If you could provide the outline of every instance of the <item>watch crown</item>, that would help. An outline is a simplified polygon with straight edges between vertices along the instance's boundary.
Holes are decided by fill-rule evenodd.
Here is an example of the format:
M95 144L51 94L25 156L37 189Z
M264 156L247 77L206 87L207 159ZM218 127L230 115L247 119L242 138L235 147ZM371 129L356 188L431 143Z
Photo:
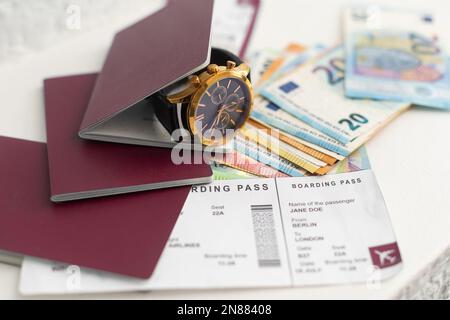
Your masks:
M227 61L227 69L230 70L235 68L236 67L236 63L233 61Z
M208 74L214 74L219 72L219 66L215 64L212 64L208 66L207 70Z
M199 85L201 82L200 78L197 76L193 76L190 78L190 82L194 85Z

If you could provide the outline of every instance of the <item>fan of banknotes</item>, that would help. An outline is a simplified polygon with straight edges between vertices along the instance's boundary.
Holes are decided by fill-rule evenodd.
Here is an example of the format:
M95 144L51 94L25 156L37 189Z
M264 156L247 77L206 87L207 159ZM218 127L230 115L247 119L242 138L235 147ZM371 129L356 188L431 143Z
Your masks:
M253 80L256 92L255 105L249 122L233 141L233 153L216 157L213 167L216 179L237 179L257 177L275 177L321 175L367 169L370 165L363 145L381 129L414 105L450 110L450 90L449 61L439 41L433 15L409 11L405 12L373 6L348 8L344 10L344 44L331 47L320 45L309 47L294 43L290 44L283 50L268 49L257 52L250 57ZM405 32L405 25L415 30Z

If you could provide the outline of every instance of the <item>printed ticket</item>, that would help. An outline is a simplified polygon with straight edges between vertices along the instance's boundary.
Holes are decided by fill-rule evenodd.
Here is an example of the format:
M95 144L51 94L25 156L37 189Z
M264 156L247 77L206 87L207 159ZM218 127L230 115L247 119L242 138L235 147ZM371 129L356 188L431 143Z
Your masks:
M306 177L218 181L208 185L193 187L165 250L152 277L147 280L134 279L27 257L23 264L20 288L21 292L28 295L136 291L147 290L278 287L339 284L357 282L370 284L387 279L399 272L402 266L402 260L384 200L375 178L371 170L319 177Z
M214 11L212 26L212 46L220 48L224 48L240 56L244 56L245 54L248 38L251 34L252 22L255 14L257 14L258 7L250 1L231 0L215 0Z

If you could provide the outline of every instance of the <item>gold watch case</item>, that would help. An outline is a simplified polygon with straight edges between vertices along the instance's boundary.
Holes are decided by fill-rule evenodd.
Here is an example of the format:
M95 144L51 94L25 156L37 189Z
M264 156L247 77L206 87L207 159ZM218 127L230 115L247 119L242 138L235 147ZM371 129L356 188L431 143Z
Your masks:
M168 96L167 99L171 104L185 103L189 103L186 116L189 128L187 128L193 135L201 137L202 144L207 146L225 144L230 137L225 137L220 141L211 140L202 136L195 124L195 117L198 106L201 99L208 89L218 81L227 78L235 78L241 80L248 89L250 94L249 98L250 102L249 111L243 123L247 122L253 108L254 98L253 88L248 76L250 69L248 65L244 63L238 66L232 61L228 61L226 66L219 66L215 64L212 64L207 67L207 70L198 76L192 76L186 89L178 93ZM235 132L243 126L238 127Z

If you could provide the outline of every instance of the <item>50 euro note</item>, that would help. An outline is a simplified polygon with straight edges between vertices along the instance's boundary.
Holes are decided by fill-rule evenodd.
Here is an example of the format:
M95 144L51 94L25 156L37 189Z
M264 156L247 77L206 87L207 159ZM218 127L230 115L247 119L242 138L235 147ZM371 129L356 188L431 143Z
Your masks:
M248 58L248 62L251 68L251 74L252 86L257 87L259 83L263 82L262 78L266 76L265 75L274 62L274 61L278 59L280 55L280 51L275 49L269 48L265 48L267 49L260 50L252 53Z
M361 137L368 137L380 127L386 124L386 122L410 107L410 103L402 103L389 101L359 100L347 98L344 93L345 66L343 50L340 46L331 49L319 57L285 75L262 89L260 93L267 99L308 126L318 131L344 146L340 151L336 148L330 150L347 155L357 148L346 149L355 144L359 147L364 141L360 144Z
M291 43L285 47L276 57L271 60L270 64L268 64L266 68L260 77L257 82L253 82L256 89L273 77L275 73L279 71L284 67L292 63L297 57L301 57L300 61L304 59L307 50L306 46L296 43Z
M291 43L281 53L278 58L274 59L271 65L267 68L265 73L262 76L260 82L257 83L256 88L257 93L263 89L263 88L284 75L290 72L299 66L301 66L312 58L325 51L325 47L323 45L319 44L309 47L299 44L295 43Z
M264 86L300 65L301 65L318 54L324 51L324 45L319 44L309 47L299 43L290 43L281 51L269 48L257 51L251 54L248 59L252 71L251 75L252 79L252 84L257 92Z
M346 74L345 87L347 96L357 98L368 98L406 102L436 108L450 109L450 61L439 37L434 15L430 13L391 9L373 6L358 6L345 9L343 14L346 58Z

